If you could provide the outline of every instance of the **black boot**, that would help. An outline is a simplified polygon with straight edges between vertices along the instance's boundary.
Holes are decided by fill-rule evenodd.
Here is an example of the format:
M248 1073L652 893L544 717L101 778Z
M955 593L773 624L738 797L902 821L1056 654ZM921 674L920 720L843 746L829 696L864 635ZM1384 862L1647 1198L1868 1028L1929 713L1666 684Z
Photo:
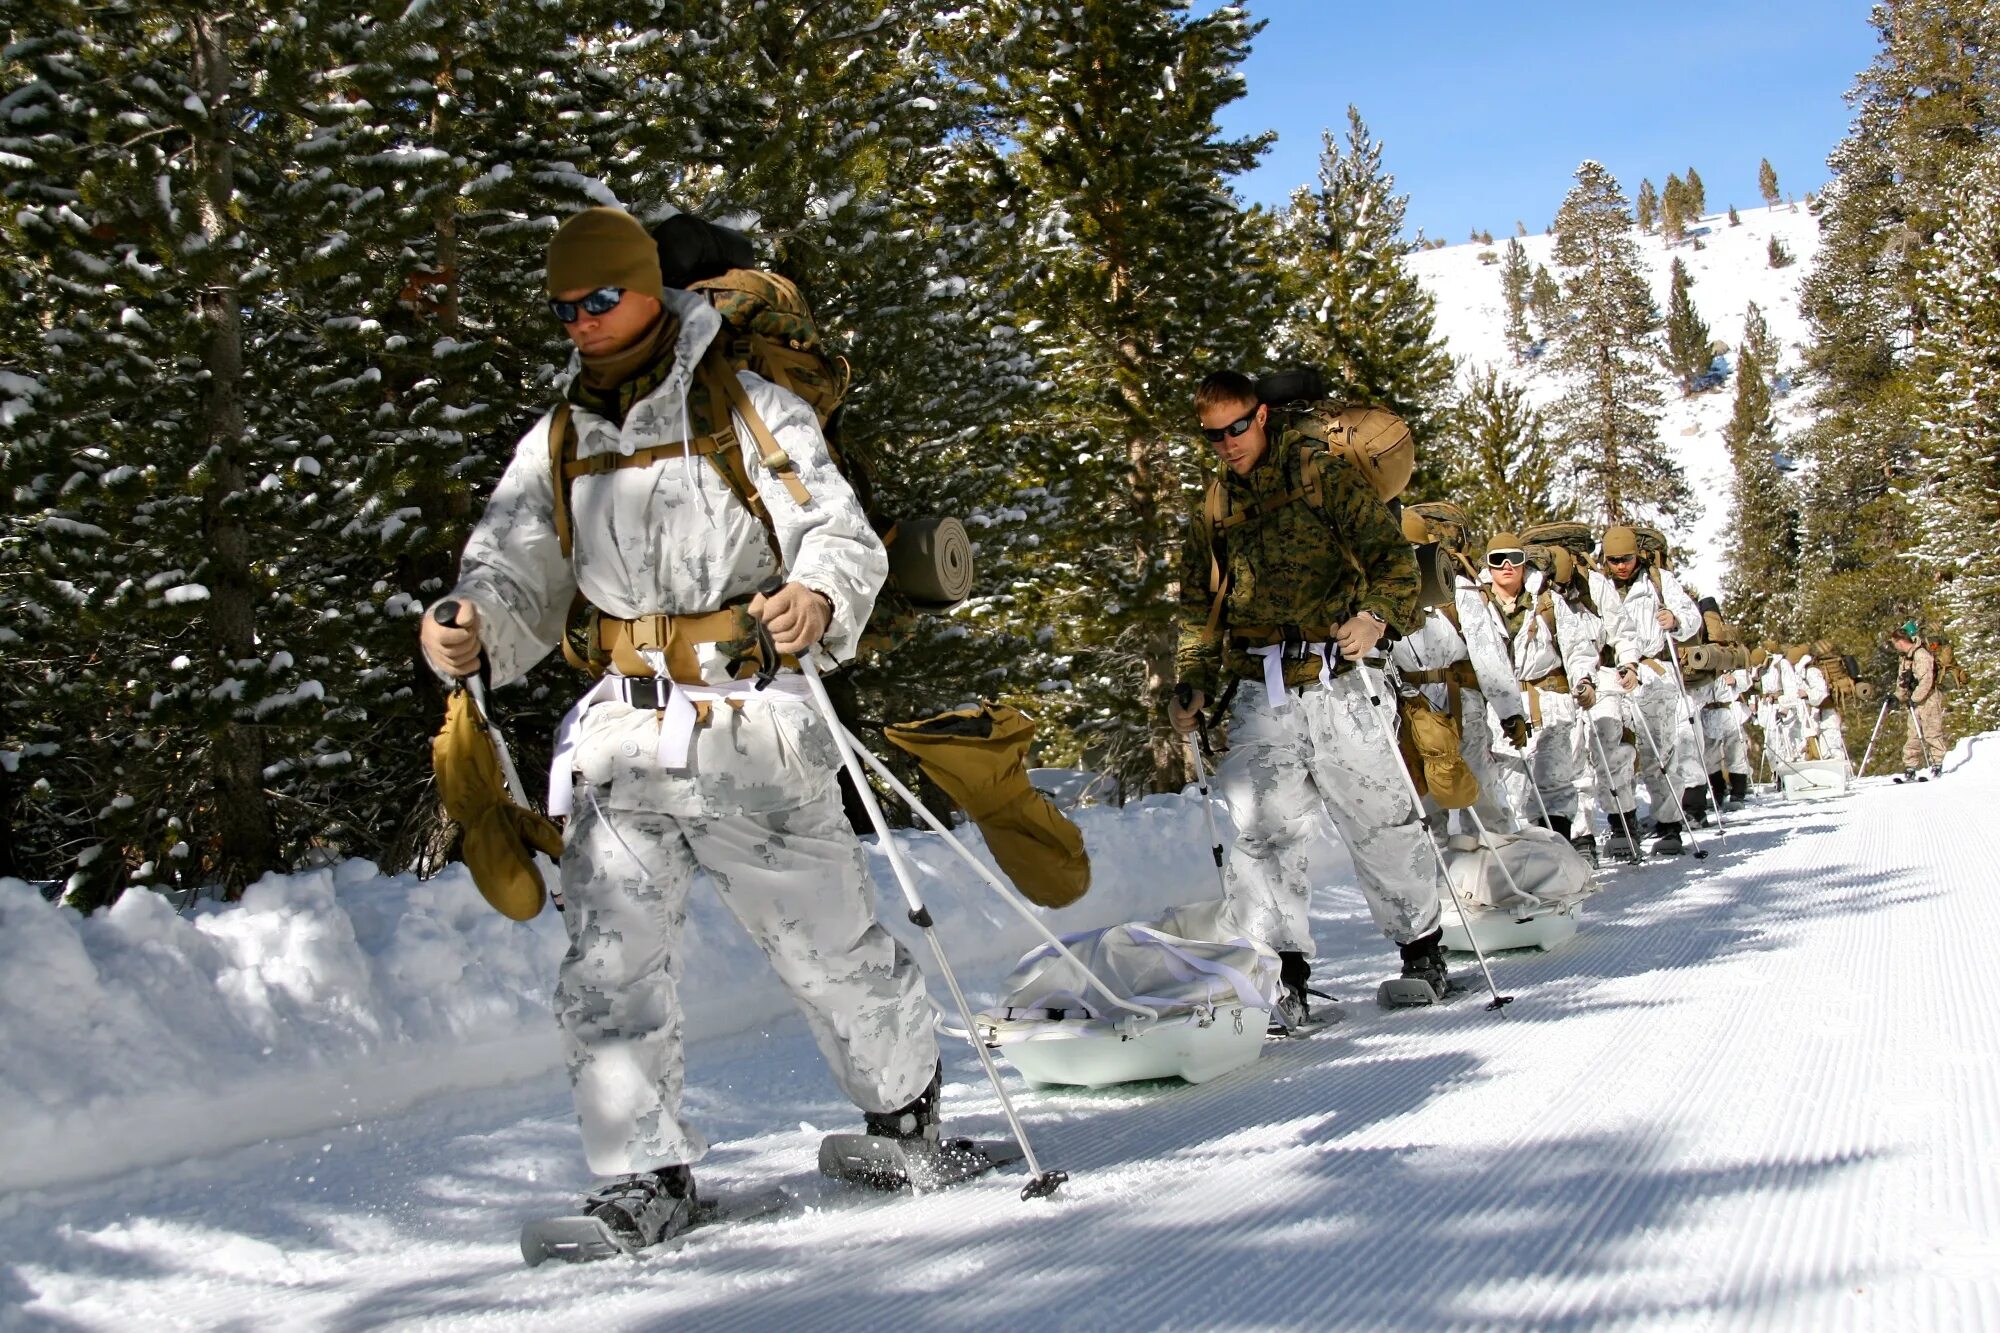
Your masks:
M637 1249L652 1245L686 1230L693 1220L698 1200L689 1167L678 1165L616 1178L586 1195L582 1209L584 1215L598 1218L626 1247Z
M1636 810L1628 812L1611 813L1607 817L1610 826L1607 839L1607 851L1635 862L1642 859L1640 836L1636 823Z
M1749 775L1745 773L1730 773L1728 777L1730 802L1733 807L1739 807L1747 803L1749 796Z
M1407 980L1420 980L1426 983L1438 998L1442 999L1449 989L1449 978L1443 946L1441 930L1434 930L1428 934L1408 943L1398 945L1403 961L1401 977Z
M1309 1018L1308 988L1311 974L1311 965L1303 951L1281 950L1279 954L1281 962L1281 981L1283 989L1276 1008L1270 1016L1270 1025L1273 1030L1294 1030L1305 1025Z
M1548 827L1567 840L1572 838L1572 820L1570 816L1558 815L1551 814L1548 818Z
M1682 810L1685 820L1697 827L1705 827L1708 823L1708 800L1709 790L1706 785L1688 787L1684 790L1682 798Z
M936 1145L940 1136L940 1120L939 1103L942 1073L941 1061L928 1086L913 1100L895 1111L883 1113L865 1112L866 1134L912 1142L922 1140Z
M1677 823L1655 823L1655 841L1651 850L1654 855L1681 855L1685 850L1681 837L1682 824Z
M1708 774L1708 781L1713 800L1714 807L1718 813L1722 811L1730 798L1729 776L1720 770Z

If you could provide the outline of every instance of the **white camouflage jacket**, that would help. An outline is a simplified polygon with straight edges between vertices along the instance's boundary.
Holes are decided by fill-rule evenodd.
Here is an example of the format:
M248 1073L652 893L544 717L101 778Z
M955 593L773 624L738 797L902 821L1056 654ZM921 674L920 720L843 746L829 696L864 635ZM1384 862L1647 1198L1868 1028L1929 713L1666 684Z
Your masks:
M1601 624L1596 616L1574 607L1560 595L1551 599L1556 625L1552 636L1545 619L1533 609L1547 581L1539 570L1529 569L1523 590L1532 609L1511 642L1511 674L1519 681L1537 680L1561 669L1573 685L1590 679L1598 664ZM1497 635L1504 636L1505 628L1500 609L1494 602L1490 574L1482 573L1480 607Z
M611 617L705 613L748 595L778 570L763 529L707 460L687 456L575 478L571 491L572 557L562 557L553 517L554 495L548 451L549 412L524 435L463 553L458 584L448 596L474 602L482 618L481 637L496 686L518 679L559 643L574 592ZM831 459L812 409L795 395L745 370L738 376L752 402L791 459L812 500L802 508L760 461L749 428L737 417L735 431L748 470L774 521L788 577L828 596L834 613L821 647L837 661L851 657L887 572L887 553ZM664 300L681 322L674 368L664 383L634 406L621 427L578 407L572 411L579 458L636 451L685 439L687 401L694 368L722 322L702 296L669 289ZM710 645L700 652L704 676L715 683L729 679L720 654Z
M1666 634L1656 621L1662 598L1656 595L1651 574L1642 569L1622 592L1609 576L1593 569L1590 573L1591 596L1605 622L1608 641L1615 647L1617 665L1634 664L1645 658L1661 658L1666 648ZM1656 569L1665 606L1677 620L1673 638L1683 643L1695 639L1702 629L1701 613L1670 569Z

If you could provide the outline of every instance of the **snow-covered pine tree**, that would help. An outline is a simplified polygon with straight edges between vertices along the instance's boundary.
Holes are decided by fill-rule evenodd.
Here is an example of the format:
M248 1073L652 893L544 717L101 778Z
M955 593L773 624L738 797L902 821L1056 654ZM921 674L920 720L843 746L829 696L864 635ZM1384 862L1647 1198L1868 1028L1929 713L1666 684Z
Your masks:
M1488 532L1515 530L1536 522L1567 520L1574 514L1567 492L1569 465L1562 442L1551 434L1544 413L1529 402L1525 387L1504 378L1496 367L1490 365L1469 371L1450 425L1438 439L1437 481L1430 489L1462 506L1477 530Z
M1322 366L1335 390L1356 401L1389 407L1410 424L1422 461L1451 396L1453 369L1443 341L1435 331L1435 303L1404 262L1411 248L1401 235L1408 197L1395 194L1393 178L1382 165L1383 146L1370 135L1356 108L1350 106L1344 142L1324 133L1317 190L1298 190L1281 221L1278 242L1284 262L1285 313L1275 333L1285 358ZM1509 262L1527 263L1517 242L1509 241Z
M1712 369L1714 357L1710 350L1710 329L1696 311L1691 297L1692 275L1677 255L1671 262L1670 295L1665 327L1664 365L1679 381L1683 395L1693 394L1699 381Z
M105 903L129 882L182 886L218 882L233 893L282 860L266 767L299 727L312 730L325 687L297 672L285 603L299 560L277 498L297 404L269 399L257 389L263 347L283 334L290 313L272 293L272 256L297 240L269 222L290 182L284 172L304 71L289 9L179 10L171 23L132 9L46 6L10 22L10 134L0 158L0 187L10 203L10 248L34 287L55 294L26 372L42 389L6 457L17 531L32 531L16 570L26 623L42 626L43 674L26 727L52 735L22 769L59 825L68 863L41 868L66 877L73 902Z
M1657 437L1660 397L1652 382L1660 318L1639 267L1629 208L1616 181L1600 163L1586 160L1555 219L1555 260L1564 267L1562 317L1553 330L1550 365L1570 386L1555 422L1571 449L1579 499L1586 510L1611 522L1649 518L1668 523L1687 515L1695 502L1679 465Z
M1643 178L1635 199L1636 221L1641 230L1649 233L1653 231L1658 223L1660 202L1658 194L1651 181Z
M1918 386L1909 352L1929 320L1918 282L1928 245L1945 223L1956 182L1970 171L2000 127L2000 69L1990 57L2000 46L2000 13L1980 0L1883 0L1870 15L1881 45L1850 97L1856 111L1848 134L1828 159L1835 178L1819 196L1821 243L1813 270L1801 286L1801 304L1814 338L1805 356L1819 417L1801 441L1809 477L1803 507L1803 631L1851 643L1879 643L1885 627L1928 611L1932 586L1926 574L1900 555L1917 547L1922 532L1907 492L1914 483Z
M1927 321L1917 340L1911 370L1917 384L1920 484L1914 496L1920 541L1912 560L1936 584L1935 600L1959 662L1967 668L1971 684L1953 703L1964 710L1957 725L1966 730L1992 727L2000 717L2000 510L2000 452L1995 452L1994 423L2000 419L2000 144L1989 144L1976 164L1959 181L1961 196L1936 239L1917 282Z
M1527 322L1528 299L1533 280L1532 271L1524 249L1516 239L1509 239L1501 269L1502 296L1507 318L1503 335L1517 363L1525 356L1533 338Z
M1760 160L1758 179L1759 192L1767 207L1775 207L1782 199L1776 174L1766 157Z
M1748 630L1753 638L1787 641L1798 627L1797 600L1800 553L1798 505L1793 489L1775 462L1776 429L1767 386L1767 372L1748 341L1739 350L1733 416L1723 432L1733 465L1727 539L1729 571L1724 580L1724 597L1730 618Z
M1240 70L1255 26L1234 6L1196 17L1181 0L1093 0L1062 7L984 0L957 10L989 37L954 65L995 111L986 141L1025 228L1017 250L1025 284L1018 313L1046 369L1033 410L1012 429L1037 447L1037 473L1065 507L1064 520L1043 533L1035 602L1006 610L1027 634L1048 644L1055 665L1040 685L1043 716L1067 723L1072 739L1050 757L1116 769L1142 787L1177 787L1185 752L1164 718L1174 676L1176 586L1181 535L1211 453L1193 430L1192 390L1201 375L1223 367L1256 369L1276 310L1275 284L1226 182L1255 163L1269 138L1227 139L1216 125L1217 112L1244 92Z

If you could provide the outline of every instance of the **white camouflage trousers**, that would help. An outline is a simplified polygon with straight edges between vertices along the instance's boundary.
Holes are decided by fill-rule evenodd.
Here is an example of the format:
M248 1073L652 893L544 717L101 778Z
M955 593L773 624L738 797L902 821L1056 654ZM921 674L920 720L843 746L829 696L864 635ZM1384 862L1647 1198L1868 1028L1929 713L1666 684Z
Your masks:
M1584 740L1577 725L1580 711L1575 698L1567 692L1536 690L1542 722L1531 733L1528 748L1520 760L1534 791L1522 790L1529 819L1539 822L1543 814L1573 819L1577 806L1577 784L1581 769L1578 743Z
M555 999L588 1165L596 1175L624 1174L699 1160L707 1150L704 1136L680 1117L683 1083L682 1010L677 990L687 895L697 868L707 870L722 901L759 946L806 1017L821 1051L845 1094L865 1111L893 1111L921 1093L938 1060L931 1002L909 953L875 920L872 880L829 777L804 804L787 809L690 818L610 808L606 789L579 786L561 865L570 947L560 966Z
M1638 669L1639 687L1623 696L1631 712L1629 723L1636 739L1638 774L1646 785L1655 821L1677 824L1682 818L1682 793L1688 788L1706 781L1705 771L1699 769L1699 755L1681 693L1670 670L1657 674L1649 664L1641 663Z
M1289 695L1288 707L1274 710L1260 681L1245 680L1230 710L1229 749L1214 778L1238 832L1224 866L1225 916L1235 928L1277 950L1312 952L1306 849L1318 831L1321 812L1329 816L1351 855L1361 888L1377 926L1399 945L1420 938L1439 926L1440 884L1432 848L1399 767L1401 759L1389 737L1394 724L1393 701L1376 668L1369 668L1384 702L1376 711L1355 670Z
M1703 754L1706 772L1711 774L1724 771L1730 774L1749 774L1747 738L1741 723L1735 716L1733 705L1702 707L1700 714L1703 736Z
M1635 748L1626 738L1626 705L1613 671L1601 668L1592 676L1597 698L1587 714L1588 725L1576 727L1577 771L1589 768L1599 808L1607 814L1632 813L1636 807ZM1581 823L1577 832L1588 831Z

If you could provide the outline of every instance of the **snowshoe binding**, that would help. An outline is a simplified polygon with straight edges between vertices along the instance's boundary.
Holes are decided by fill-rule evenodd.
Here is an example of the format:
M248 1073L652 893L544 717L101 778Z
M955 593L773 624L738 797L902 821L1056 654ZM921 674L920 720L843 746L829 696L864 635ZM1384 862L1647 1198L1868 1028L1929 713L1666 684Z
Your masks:
M1583 833L1570 837L1569 842L1573 849L1595 869L1599 868L1600 862L1596 840L1591 833Z
M1606 843L1606 852L1610 855L1623 858L1635 865L1643 863L1644 857L1640 844L1640 837L1635 818L1636 812L1612 814L1608 816L1610 826Z
M1676 856L1684 854L1686 850L1681 836L1682 826L1678 823L1663 823L1655 826L1655 840L1651 849L1652 854L1656 856Z
M820 1143L819 1166L823 1176L887 1193L907 1189L922 1193L949 1186L1021 1159L1019 1146L1007 1141L945 1140L941 1134L939 1103L942 1079L941 1062L928 1086L915 1099L893 1112L865 1112L866 1133L829 1135Z
M549 1259L586 1262L631 1255L679 1236L704 1219L691 1174L686 1166L671 1167L619 1177L588 1193L576 1215L528 1222L523 1229L520 1242L525 1261L533 1267Z
M1282 992L1269 1020L1267 1035L1280 1038L1301 1037L1339 1020L1343 1016L1333 995L1310 986L1310 964L1302 951L1280 951ZM1311 1004L1312 997L1325 1001L1327 1005L1315 1010Z
M1404 961L1400 977L1382 982L1378 990L1378 1003L1387 1008L1423 1006L1437 1003L1449 994L1451 987L1442 941L1442 930L1435 930L1423 937L1399 946Z

